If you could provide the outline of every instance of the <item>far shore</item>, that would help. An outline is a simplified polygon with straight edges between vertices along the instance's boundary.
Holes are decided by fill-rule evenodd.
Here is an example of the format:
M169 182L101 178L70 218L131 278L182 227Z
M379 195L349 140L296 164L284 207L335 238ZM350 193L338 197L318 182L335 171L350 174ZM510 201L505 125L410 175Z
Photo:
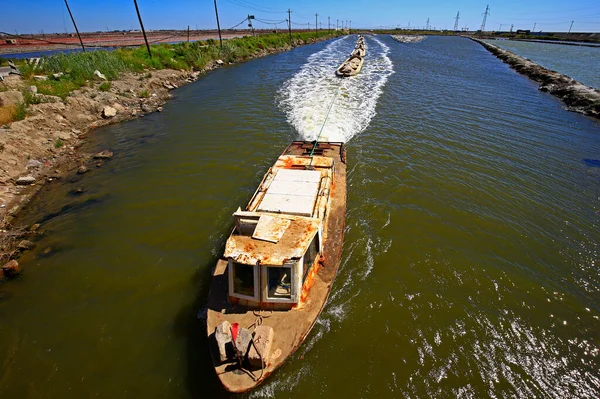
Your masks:
M79 38L74 34L53 34L49 35L22 35L0 36L5 40L0 40L0 55L59 50L82 50ZM137 31L82 33L82 41L85 48L95 49L145 46L144 38L141 32ZM151 31L146 33L149 44L205 41L210 39L219 41L219 33L215 30L190 30L189 37L187 30L171 30L167 31ZM222 40L252 36L253 32L249 30L222 30L221 35ZM254 35L259 35L275 32L268 30L255 30ZM278 29L276 33L287 34L287 29ZM292 34L307 32L307 30L292 30ZM13 43L7 43L12 40L16 41Z
M475 31L427 30L394 29L392 30L354 30L353 32L366 34L370 33L406 36L425 35L442 35L463 36L483 39L501 39L540 42L593 47L600 45L600 33L531 32L527 31L517 31L513 32L499 31L480 32ZM0 34L0 55L60 50L77 50L81 49L79 38L73 33L31 34L22 35ZM138 29L128 31L98 32L87 32L81 34L84 47L92 49L107 48L130 47L145 45L144 37ZM164 43L172 43L188 41L192 42L210 40L219 40L219 34L217 30L201 30L193 29L188 32L187 30L174 30L152 31L146 32L149 44ZM275 32L283 34L288 32L284 25L275 30L253 30L244 29L236 30L226 29L221 31L221 36L223 40ZM302 29L293 29L291 34L315 32L314 30ZM335 29L320 29L321 32L335 33Z

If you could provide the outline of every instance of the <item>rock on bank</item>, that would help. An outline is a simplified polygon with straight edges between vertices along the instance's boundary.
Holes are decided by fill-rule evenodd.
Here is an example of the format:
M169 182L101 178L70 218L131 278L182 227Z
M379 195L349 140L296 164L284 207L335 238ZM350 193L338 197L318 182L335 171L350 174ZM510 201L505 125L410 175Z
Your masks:
M27 118L0 127L0 222L17 213L27 193L47 180L59 178L64 172L69 160L74 161L82 155L76 151L83 138L90 130L112 123L134 118L158 110L171 97L170 90L198 78L201 73L173 70L154 70L143 74L126 73L116 80L112 81L109 89L100 86L103 81L91 82L87 86L72 92L64 99L54 96L32 93L35 100L27 108ZM10 76L2 82L8 93L21 93L25 88L26 83L18 76Z
M561 99L567 106L568 110L581 113L596 118L600 119L600 91L591 87L589 87L563 74L545 68L525 58L481 40L472 38L493 54L504 62L508 64L518 72L541 84L539 90L547 92Z

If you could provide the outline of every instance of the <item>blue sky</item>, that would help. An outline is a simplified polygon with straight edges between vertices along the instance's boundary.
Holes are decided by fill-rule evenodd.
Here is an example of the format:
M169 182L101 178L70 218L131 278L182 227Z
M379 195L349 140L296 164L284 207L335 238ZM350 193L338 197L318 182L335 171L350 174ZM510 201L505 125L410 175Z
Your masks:
M411 1L393 0L217 0L222 28L229 28L239 23L250 13L260 20L255 22L255 28L275 27L274 22L283 21L287 18L286 9L291 9L293 26L297 28L310 26L314 29L315 13L319 14L318 20L326 29L329 16L333 27L337 20L352 21L352 28L405 27L425 27L428 17L430 26L439 29L453 29L456 15L460 11L459 28L480 29L486 5L490 5L490 14L487 18L486 30L509 30L512 23L515 29L531 29L535 26L535 31L567 31L574 20L572 32L600 32L600 0L578 0L569 2L554 0L505 0L501 2L465 0L452 1L432 0ZM3 1L0 17L0 31L11 33L74 32L63 0ZM147 29L185 29L189 24L191 28L209 29L216 28L213 0L137 0ZM139 29L133 0L68 0L80 31ZM276 26L284 27L285 21Z

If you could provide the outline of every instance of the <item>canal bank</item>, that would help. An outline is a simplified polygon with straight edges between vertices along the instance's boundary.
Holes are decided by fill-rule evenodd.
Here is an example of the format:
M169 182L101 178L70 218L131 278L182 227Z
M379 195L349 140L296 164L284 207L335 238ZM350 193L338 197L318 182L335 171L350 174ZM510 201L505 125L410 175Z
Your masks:
M508 64L518 72L541 84L539 90L549 93L559 98L566 104L569 111L581 113L595 118L600 119L600 91L591 87L585 85L563 74L545 68L525 58L479 39L471 38L475 41L480 44L499 59Z
M19 245L22 239L33 234L28 226L16 225L13 221L45 184L55 182L77 174L83 175L92 168L100 168L110 157L105 155L86 153L79 149L90 132L103 126L137 118L161 110L164 103L172 97L170 91L197 80L201 76L215 69L240 62L227 62L217 59L207 63L201 70L148 69L141 73L123 73L113 80L108 79L99 69L95 80L88 80L84 86L62 96L42 94L38 92L37 86L28 86L32 82L15 75L8 76L2 83L0 109L23 107L23 119L2 125L0 129L0 229L0 268L28 248ZM260 46L255 50L244 52L244 61L288 50L294 48L287 43L281 46L271 47ZM294 37L294 47L327 40L338 35L334 33L313 37ZM43 83L49 81L61 83L63 72L52 75L35 75L34 80ZM0 275L0 282L5 278Z

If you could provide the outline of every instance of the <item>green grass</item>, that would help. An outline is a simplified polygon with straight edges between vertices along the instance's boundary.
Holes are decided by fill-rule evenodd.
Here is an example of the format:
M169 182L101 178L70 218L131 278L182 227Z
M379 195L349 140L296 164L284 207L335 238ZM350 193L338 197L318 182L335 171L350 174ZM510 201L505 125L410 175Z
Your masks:
M39 97L32 93L27 90L23 91L24 101L27 105L32 104L37 104L41 103L41 99Z
M17 104L13 116L13 121L18 121L22 120L27 116L27 112L26 107L27 109L27 104L24 102Z
M140 92L139 97L144 98L148 98L149 96L149 92L145 89Z
M59 138L55 141L54 146L54 147L58 149L64 146L64 142Z
M90 80L98 79L94 74L95 69L101 71L108 79L112 80L117 78L120 74L128 69L123 60L116 52L100 51L90 51L83 53L72 53L66 54L62 53L46 58L43 64L43 71L50 74L62 72L67 75L69 80L80 82L84 82Z
M38 87L38 93L48 95L58 96L64 100L71 92L85 85L85 81L75 80L61 80L57 81L53 80L49 80L45 81L39 81L34 84Z
M110 90L112 86L112 83L110 82L104 82L99 85L99 90L106 92Z
M35 70L24 62L19 62L19 67L25 80L38 88L38 93L60 97L64 100L73 91L100 79L93 72L99 70L109 81L117 79L124 72L146 73L140 79L152 77L151 70L167 69L202 70L218 59L233 63L242 62L268 51L282 50L290 47L290 39L287 33L275 33L224 40L222 50L218 41L212 39L196 42L184 42L176 44L156 44L151 46L152 57L149 56L145 46L119 49L115 51L90 51L83 53L58 54L45 58L43 64ZM316 36L323 38L341 36L341 32L320 31L317 36L314 32L292 33L292 44L297 45L314 41ZM32 80L34 75L50 75L60 72L64 74L58 79L49 79L45 81ZM99 90L108 91L112 87L110 82L104 82L99 85ZM140 93L140 97L148 97L148 92L144 90Z

